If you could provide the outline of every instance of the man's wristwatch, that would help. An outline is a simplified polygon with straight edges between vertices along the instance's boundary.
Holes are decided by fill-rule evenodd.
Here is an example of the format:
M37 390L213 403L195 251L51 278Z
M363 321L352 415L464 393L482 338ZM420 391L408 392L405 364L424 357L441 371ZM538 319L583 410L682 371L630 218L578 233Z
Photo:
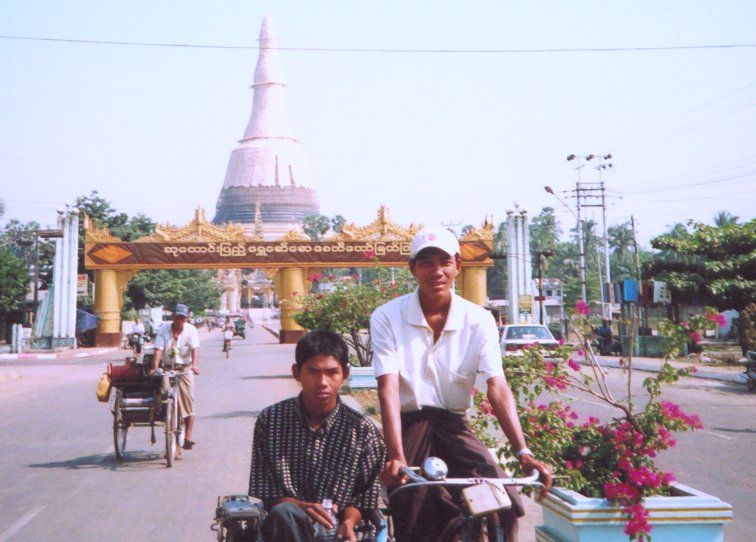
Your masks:
M534 453L528 448L526 447L516 452L516 454L518 458L522 458L523 456L528 455L532 457L534 457Z

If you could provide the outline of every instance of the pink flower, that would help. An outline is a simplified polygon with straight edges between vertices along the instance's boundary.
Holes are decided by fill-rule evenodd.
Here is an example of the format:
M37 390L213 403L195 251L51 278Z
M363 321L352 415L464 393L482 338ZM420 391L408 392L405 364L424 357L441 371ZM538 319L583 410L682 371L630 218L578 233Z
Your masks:
M485 415L489 415L493 413L493 410L490 402L486 399L480 403L479 408L481 412Z
M585 353L583 349L578 349L577 351L577 355L581 357L582 357L586 354Z
M691 331L688 335L691 340L695 343L697 344L701 342L702 338L700 334L699 333L695 331Z
M560 346L564 345L565 343L564 339L560 338L561 339L557 339L559 340L557 341Z
M705 316L711 322L716 323L719 327L723 327L727 325L727 321L725 316L721 313L713 312L707 312Z
M571 358L569 358L567 363L570 368L574 371L580 371L580 365Z
M579 314L585 316L589 316L591 313L590 309L588 305L585 301L579 299L576 303L576 309L578 313Z
M548 372L553 372L556 367L554 363L550 362L546 362L545 364L544 362L544 369Z

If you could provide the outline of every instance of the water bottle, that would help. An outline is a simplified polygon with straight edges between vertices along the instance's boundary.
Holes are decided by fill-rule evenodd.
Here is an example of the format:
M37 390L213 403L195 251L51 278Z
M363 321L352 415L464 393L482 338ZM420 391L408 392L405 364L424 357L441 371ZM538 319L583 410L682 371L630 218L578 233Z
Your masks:
M322 506L328 514L332 522L333 527L329 529L319 523L315 523L314 528L314 537L316 542L335 542L337 539L338 521L336 515L333 510L333 503L331 499L324 499L322 502Z

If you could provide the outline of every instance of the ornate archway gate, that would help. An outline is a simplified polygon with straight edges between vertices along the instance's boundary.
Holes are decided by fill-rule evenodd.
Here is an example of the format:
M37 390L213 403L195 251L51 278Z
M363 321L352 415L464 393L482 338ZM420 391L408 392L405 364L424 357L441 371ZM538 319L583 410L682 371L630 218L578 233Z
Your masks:
M185 227L158 226L154 234L128 242L118 239L106 229L98 227L86 218L85 267L95 272L95 310L101 318L96 337L97 346L112 346L120 343L120 318L123 294L130 279L140 270L155 269L188 269L259 268L273 278L278 299L282 302L280 342L285 343L295 342L304 331L293 319L298 308L296 297L308 290L306 270L341 267L402 267L408 263L411 238L421 227L414 225L404 228L390 221L386 207L381 206L376 221L365 227L347 226L337 235L313 242L294 229L279 240L265 242L260 235L249 235L237 224L218 226L207 222L203 209L197 209L193 220ZM493 223L486 220L482 227L467 233L460 241L462 256L462 271L458 280L458 288L463 297L478 304L486 303L486 268L494 264L489 258L493 239Z

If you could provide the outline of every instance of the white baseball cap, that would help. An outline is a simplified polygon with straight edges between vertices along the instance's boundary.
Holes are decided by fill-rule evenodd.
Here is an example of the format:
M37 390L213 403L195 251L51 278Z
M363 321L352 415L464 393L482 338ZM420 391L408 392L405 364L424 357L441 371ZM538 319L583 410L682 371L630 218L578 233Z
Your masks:
M410 258L414 259L420 251L431 247L440 249L452 257L461 252L459 242L453 233L445 227L426 227L415 235L412 240L410 252Z

